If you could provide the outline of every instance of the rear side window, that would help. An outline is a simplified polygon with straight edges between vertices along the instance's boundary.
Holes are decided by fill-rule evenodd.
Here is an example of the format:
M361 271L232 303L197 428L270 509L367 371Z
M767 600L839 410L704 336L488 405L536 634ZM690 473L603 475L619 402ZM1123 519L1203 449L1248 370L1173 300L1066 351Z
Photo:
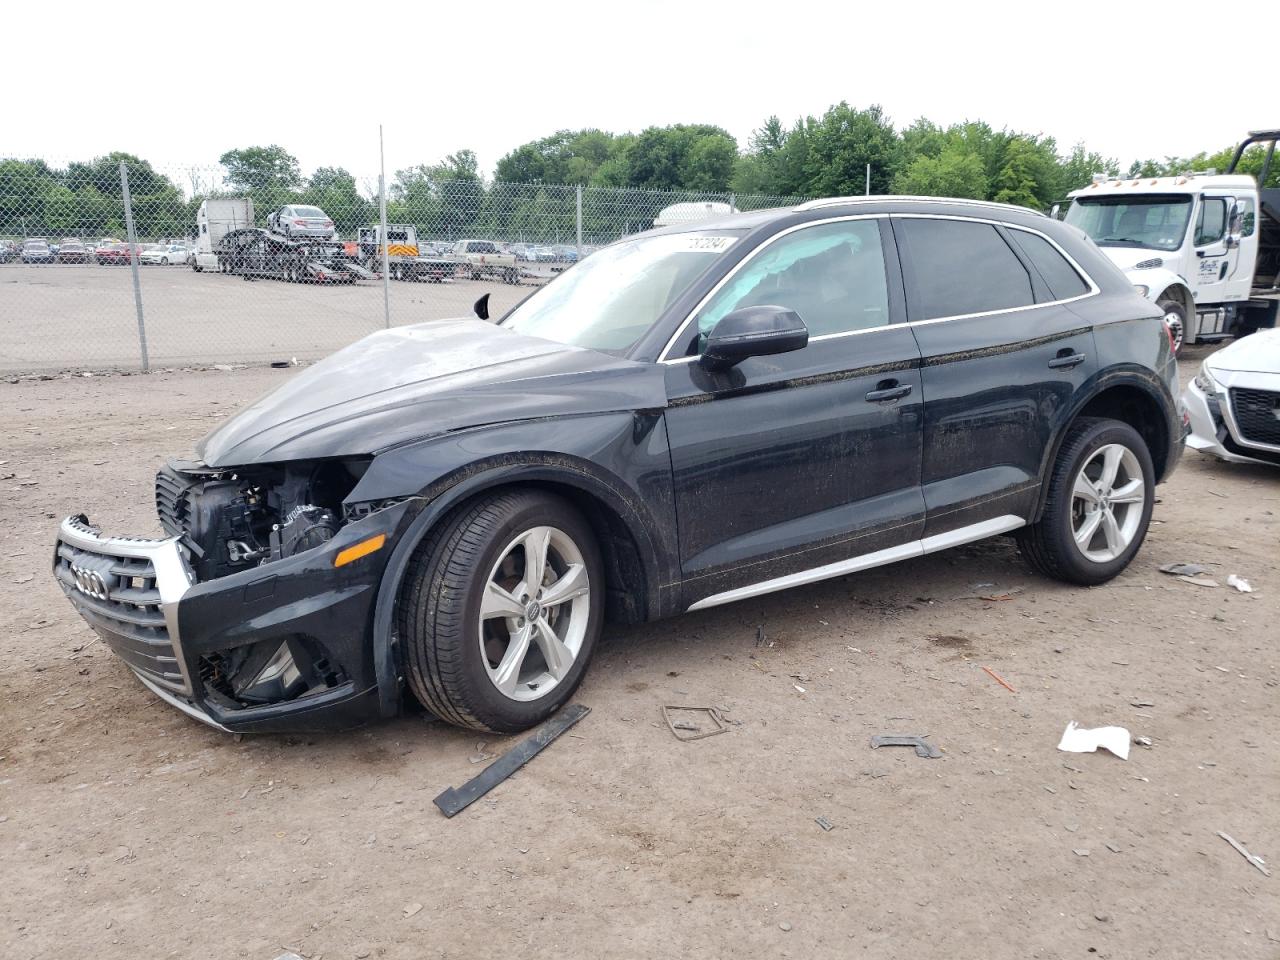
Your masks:
M907 294L910 320L924 320L1029 306L1035 303L1030 276L1024 266L993 226L972 221L906 218L894 222L905 239L913 282L908 285Z
M1054 299L1059 300L1072 298L1088 292L1088 286L1075 269L1049 241L1039 235L1022 230L1012 229L1008 233L1040 274Z

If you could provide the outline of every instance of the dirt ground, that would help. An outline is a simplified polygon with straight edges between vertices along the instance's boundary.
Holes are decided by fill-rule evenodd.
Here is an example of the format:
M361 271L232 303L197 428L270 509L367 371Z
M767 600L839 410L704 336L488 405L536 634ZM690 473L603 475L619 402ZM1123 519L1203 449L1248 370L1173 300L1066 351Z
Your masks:
M478 753L500 754L518 739L482 738L413 716L328 738L232 737L204 727L154 699L94 637L58 591L47 568L57 519L82 509L109 531L155 534L151 475L165 456L182 454L217 420L291 374L264 369L0 384L0 871L0 958L274 958L288 948L310 958L541 957L1280 958L1280 876L1266 877L1216 834L1223 830L1280 871L1280 470L1217 463L1190 452L1160 497L1148 542L1128 572L1102 588L1074 589L1035 577L1004 539L642 627L610 630L577 698L593 712L510 781L451 821L430 800L479 772ZM1070 719L1089 727L1115 723L1152 740L1129 757L1058 752L1058 739ZM661 722L662 704L720 705L733 723L727 734L680 744ZM874 733L926 733L945 753L936 761L868 743ZM1157 572L1168 561L1200 561L1223 587L1196 586ZM1250 578L1252 595L1225 587L1230 573Z

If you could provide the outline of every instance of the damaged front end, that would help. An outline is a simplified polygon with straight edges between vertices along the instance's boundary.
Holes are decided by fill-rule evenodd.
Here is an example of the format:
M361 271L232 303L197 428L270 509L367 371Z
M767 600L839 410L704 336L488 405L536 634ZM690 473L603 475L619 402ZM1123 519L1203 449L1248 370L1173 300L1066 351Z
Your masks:
M156 508L167 537L158 540L104 536L83 516L67 518L60 527L53 568L62 589L88 623L156 694L190 715L225 730L292 731L349 726L377 715L379 702L371 639L374 604L383 569L409 512L411 500L353 503L346 501L371 460L362 458L261 465L242 469L214 469L198 463L173 461L156 478Z

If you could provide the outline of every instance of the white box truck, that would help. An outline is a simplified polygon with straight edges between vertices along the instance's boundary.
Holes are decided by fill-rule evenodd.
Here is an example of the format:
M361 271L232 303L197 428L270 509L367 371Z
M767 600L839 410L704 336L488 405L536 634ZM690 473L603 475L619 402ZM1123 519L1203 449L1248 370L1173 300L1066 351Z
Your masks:
M194 271L200 272L206 269L225 269L224 259L219 254L222 239L228 232L254 226L254 208L251 198L210 198L201 202L198 209L194 249L188 261Z
M1212 342L1276 325L1280 291L1280 189L1266 187L1280 130L1254 131L1239 145L1225 175L1209 171L1174 176L1113 179L1097 176L1091 185L1072 192L1065 221L1086 232L1144 295L1163 309L1175 352L1185 343ZM1264 143L1266 152L1260 178L1235 172L1245 148Z

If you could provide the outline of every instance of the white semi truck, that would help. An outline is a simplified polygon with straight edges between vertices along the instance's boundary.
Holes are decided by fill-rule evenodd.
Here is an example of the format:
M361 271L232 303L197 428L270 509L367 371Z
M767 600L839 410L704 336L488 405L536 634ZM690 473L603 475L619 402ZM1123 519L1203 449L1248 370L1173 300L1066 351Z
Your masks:
M225 269L225 258L219 258L220 243L229 232L254 227L254 210L252 198L211 198L202 201L198 209L194 250L188 260L194 271Z
M1185 343L1212 342L1276 325L1280 291L1280 188L1266 188L1280 130L1253 131L1238 147L1225 174L1209 171L1175 176L1116 179L1096 178L1091 185L1071 193L1065 220L1086 232L1144 295L1163 309L1176 353ZM1264 164L1259 179L1235 172L1245 149L1254 144L1265 144Z

